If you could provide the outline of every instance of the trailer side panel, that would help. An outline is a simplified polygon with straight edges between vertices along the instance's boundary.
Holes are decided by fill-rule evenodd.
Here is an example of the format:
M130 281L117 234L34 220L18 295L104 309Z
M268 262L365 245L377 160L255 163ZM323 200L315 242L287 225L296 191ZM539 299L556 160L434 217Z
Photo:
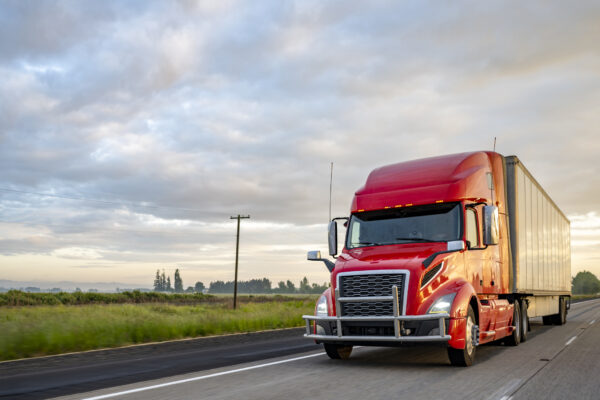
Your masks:
M561 294L570 295L571 286L570 239L570 222L539 184L526 169L516 156L505 157L506 167L506 181L507 187L512 269L512 287L514 293L524 293L536 295L553 294Z

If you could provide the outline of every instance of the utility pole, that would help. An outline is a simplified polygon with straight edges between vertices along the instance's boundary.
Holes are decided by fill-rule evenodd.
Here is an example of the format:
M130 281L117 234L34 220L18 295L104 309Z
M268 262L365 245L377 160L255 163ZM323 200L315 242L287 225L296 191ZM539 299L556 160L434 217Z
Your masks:
M231 216L230 219L237 219L237 225L236 248L235 269L234 290L233 305L233 309L236 309L237 301L237 293L238 271L239 248L240 226L240 219L249 219L251 215L243 216L238 214L237 216Z

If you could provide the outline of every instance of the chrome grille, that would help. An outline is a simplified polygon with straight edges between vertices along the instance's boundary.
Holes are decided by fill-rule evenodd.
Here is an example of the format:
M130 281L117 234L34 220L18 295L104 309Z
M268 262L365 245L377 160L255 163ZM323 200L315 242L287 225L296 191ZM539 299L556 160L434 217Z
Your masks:
M399 313L402 313L403 298L405 281L405 274L366 274L362 275L340 275L340 297L367 297L392 296L392 286L397 286L399 297L399 304L400 308ZM342 306L342 316L389 316L393 315L393 306L392 301L378 301L376 302L345 302Z
M382 301L378 302L370 302L344 303L342 306L342 315L347 316L389 316L393 315L393 305L391 301Z

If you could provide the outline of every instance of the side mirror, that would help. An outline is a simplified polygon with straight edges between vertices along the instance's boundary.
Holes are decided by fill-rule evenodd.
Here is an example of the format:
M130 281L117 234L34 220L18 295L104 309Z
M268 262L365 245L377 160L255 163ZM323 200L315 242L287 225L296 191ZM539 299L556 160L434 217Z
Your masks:
M498 208L495 206L483 206L483 227L484 229L483 236L484 245L497 245L499 241L499 217Z
M319 251L308 251L307 256L307 260L314 261L320 261L324 262L329 272L332 272L335 266L335 265L332 261L325 259L321 257L321 252Z
M329 223L328 230L328 238L329 254L332 256L336 256L338 252L337 229L337 222L334 220Z

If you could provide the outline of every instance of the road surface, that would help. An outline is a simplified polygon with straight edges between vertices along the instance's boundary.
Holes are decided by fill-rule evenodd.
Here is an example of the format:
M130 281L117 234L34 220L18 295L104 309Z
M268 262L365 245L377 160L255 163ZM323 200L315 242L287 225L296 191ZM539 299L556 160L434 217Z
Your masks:
M303 351L295 354L207 369L68 395L59 398L69 399L286 399L402 399L600 399L600 300L572 304L566 326L544 326L539 319L531 319L532 329L528 341L516 347L493 344L478 347L475 363L471 368L450 367L445 350L442 346L415 346L399 348L362 347L355 350L350 360L331 360L320 350Z

